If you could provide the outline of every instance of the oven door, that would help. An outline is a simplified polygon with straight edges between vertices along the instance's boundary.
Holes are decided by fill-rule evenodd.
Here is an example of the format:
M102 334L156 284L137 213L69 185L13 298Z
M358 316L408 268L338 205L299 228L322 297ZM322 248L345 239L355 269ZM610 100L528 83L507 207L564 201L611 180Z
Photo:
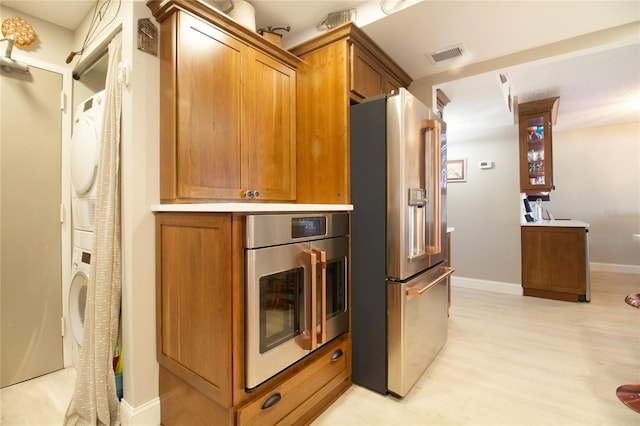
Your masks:
M308 284L311 280L311 258L308 242L256 249L246 249L246 301L245 384L248 389L252 389L311 352L301 347L298 342L305 334L305 323L310 304L307 300Z
M348 331L349 322L347 309L348 305L347 280L348 274L348 237L339 237L311 242L311 251L315 253L317 262L316 271L316 317L317 347Z

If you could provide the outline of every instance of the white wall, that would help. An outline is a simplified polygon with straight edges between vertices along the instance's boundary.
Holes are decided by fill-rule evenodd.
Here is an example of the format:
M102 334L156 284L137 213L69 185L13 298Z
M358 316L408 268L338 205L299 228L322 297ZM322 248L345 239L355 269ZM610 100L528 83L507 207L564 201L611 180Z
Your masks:
M123 308L124 383L123 424L127 424L127 418L131 419L130 424L159 424L158 367L156 356L155 275L155 222L149 206L158 203L159 196L159 58L137 49L137 20L148 17L159 28L158 24L143 1L123 2L121 11L124 37L123 59L131 65L131 84L123 95L122 158L123 292Z
M553 133L554 182L557 189L551 193L551 201L544 204L556 218L567 217L584 221L590 224L591 263L635 266L640 273L640 244L632 239L631 234L640 233L640 122L626 124Z
M521 281L520 272L520 241L518 151L518 141L517 128L513 126L486 130L481 132L448 138L448 159L458 159L465 158L467 162L467 182L448 183L447 191L448 225L456 228L452 236L452 263L456 270L456 276L519 285ZM492 169L479 169L478 163L484 160L491 161L495 164Z
M72 49L73 43L73 32L69 30L32 16L15 10L6 6L0 5L0 18L3 20L12 17L20 17L26 20L33 28L36 34L36 41L31 46L24 48L20 48L16 45L13 50L12 58L22 60L28 60L25 58L33 58L48 63L64 67L71 67L65 63L66 57ZM5 41L0 44L3 54L6 47Z
M622 265L622 271L640 273L640 243L631 239L631 234L640 232L640 122L619 125L553 133L554 177L556 190L551 192L551 201L542 203L556 218L569 218L590 223L591 263L602 269ZM448 141L448 159L466 158L468 162L467 182L448 183L448 225L456 228L452 238L452 263L456 270L456 280L494 282L521 285L521 261L519 207L518 134L515 126L481 130L473 134L453 132ZM494 169L482 170L477 166L480 160L494 161Z

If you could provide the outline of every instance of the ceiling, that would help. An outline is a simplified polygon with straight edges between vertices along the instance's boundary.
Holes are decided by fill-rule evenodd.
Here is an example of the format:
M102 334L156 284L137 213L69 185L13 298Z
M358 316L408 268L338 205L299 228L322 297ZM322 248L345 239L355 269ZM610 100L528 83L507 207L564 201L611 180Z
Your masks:
M250 0L255 9L257 28L291 26L291 31L283 35L283 47L288 48L321 32L315 27L330 13L355 8L357 24L404 69L416 80L436 84L451 100L444 112L450 130L507 126L514 123L513 111L509 111L506 94L508 86L519 103L560 95L560 103L556 130L580 128L640 120L640 1L508 1L460 0L446 1L414 0L350 1L314 0ZM2 0L2 4L73 30L95 5L93 0L46 0L18 1ZM462 56L436 64L431 63L426 55L461 43L464 51ZM398 8L386 16L381 10L382 5L388 10L397 4ZM500 84L499 73L507 77L507 83ZM225 2L211 0L211 4L219 6Z

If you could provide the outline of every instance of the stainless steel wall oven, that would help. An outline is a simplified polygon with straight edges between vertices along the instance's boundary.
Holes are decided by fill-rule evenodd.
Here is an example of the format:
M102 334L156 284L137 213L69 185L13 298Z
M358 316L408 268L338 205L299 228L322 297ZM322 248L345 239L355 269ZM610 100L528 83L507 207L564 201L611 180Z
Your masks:
M349 216L345 213L311 213L303 214L249 215L246 221L245 277L246 297L245 387L252 389L287 368L330 340L346 332L349 324L347 291L349 236Z

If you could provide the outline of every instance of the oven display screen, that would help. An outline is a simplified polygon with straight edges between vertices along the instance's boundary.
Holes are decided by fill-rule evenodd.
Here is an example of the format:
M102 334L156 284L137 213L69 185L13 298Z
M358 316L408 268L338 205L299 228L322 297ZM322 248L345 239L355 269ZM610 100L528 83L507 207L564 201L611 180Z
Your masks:
M322 236L326 234L327 225L326 222L326 217L323 216L319 217L292 218L292 238L296 238L318 236Z

